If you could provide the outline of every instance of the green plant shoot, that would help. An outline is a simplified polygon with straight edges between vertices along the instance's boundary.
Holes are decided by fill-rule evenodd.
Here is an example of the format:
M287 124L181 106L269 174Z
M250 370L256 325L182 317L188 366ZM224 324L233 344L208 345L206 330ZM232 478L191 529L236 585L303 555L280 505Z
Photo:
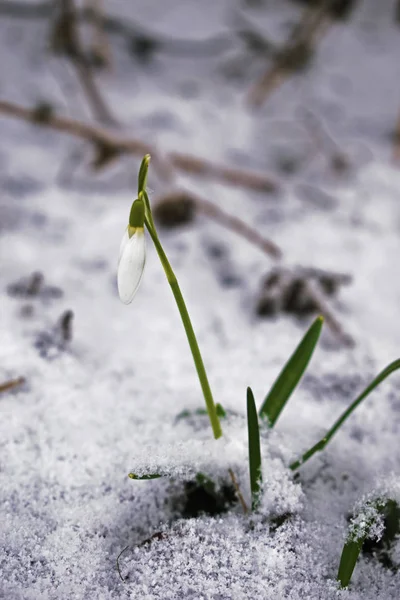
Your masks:
M256 509L259 503L262 483L262 469L260 445L260 439L258 419L256 407L253 392L249 386L247 389L247 412L248 434L249 463L250 479L250 485L252 501L252 510Z
M400 368L400 359L397 359L386 367L365 389L342 414L323 438L314 445L307 451L303 455L300 459L292 463L289 467L293 470L296 470L306 462L317 452L323 450L332 438L361 402L381 383L392 373Z
M261 417L266 419L270 427L274 426L283 408L298 384L307 367L319 338L323 323L323 316L318 316L308 330L299 344L293 354L283 368L264 401L259 413Z
M139 285L145 262L143 231L143 222L149 233L157 252L173 294L182 320L197 372L214 436L217 440L222 434L222 430L203 361L187 308L176 277L166 255L158 236L152 214L151 207L146 188L150 155L146 155L143 159L138 173L138 199L133 203L130 215L130 221L125 235L121 244L119 269L118 274L118 281L120 296L123 302L130 303ZM134 282L129 278L132 272L134 276Z

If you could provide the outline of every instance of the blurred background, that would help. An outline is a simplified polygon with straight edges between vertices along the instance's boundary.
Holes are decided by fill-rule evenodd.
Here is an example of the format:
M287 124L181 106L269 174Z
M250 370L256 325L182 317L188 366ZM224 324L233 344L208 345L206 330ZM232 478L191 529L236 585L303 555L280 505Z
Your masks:
M27 299L26 317L31 297L47 293L41 253L36 258L27 241L32 234L57 249L69 230L82 249L80 279L86 280L109 267L108 290L116 291L111 257L114 247L95 250L96 238L83 240L71 224L87 227L96 214L103 237L113 238L135 191L138 164L145 153L152 154L150 187L155 216L179 262L190 245L190 231L199 230L203 259L222 288L244 290L239 299L250 318L274 319L287 312L300 319L321 313L325 315L333 344L354 346L354 336L344 314L357 310L362 331L362 308L357 303L373 280L375 288L388 279L385 269L394 251L381 245L378 254L361 235L398 231L397 195L393 193L400 156L400 83L397 70L400 51L400 4L394 0L233 0L117 2L64 0L41 2L9 0L0 2L2 72L0 84L0 204L4 249L13 258L4 271L9 296ZM61 292L64 276L46 252L55 287ZM74 244L61 252L65 266L78 248ZM382 336L392 329L383 319ZM25 251L19 233L27 233ZM113 201L116 210L107 213ZM364 316L368 323L375 313Z
M6 598L115 598L122 585L115 571L115 559L125 545L145 539L172 515L166 505L170 492L167 481L132 482L126 474L158 456L179 468L190 458L194 438L212 443L207 418L178 419L204 405L182 324L157 256L148 239L146 270L133 304L127 307L119 301L116 280L119 247L137 189L137 173L143 155L151 153L148 187L159 235L178 277L202 351L214 397L231 414L245 416L245 388L251 384L258 406L315 316L324 314L325 326L309 369L271 437L271 462L265 462L274 498L291 499L282 469L319 438L364 387L399 354L400 257L400 1L391 0L0 0L0 429L1 451L0 482L7 517L0 549ZM352 505L376 487L376 481L398 471L398 379L394 378L353 415L326 453L321 453L303 477L307 524L301 537L285 538L283 555L263 560L254 597L264 597L263 586L280 561L288 566L285 585L299 584L299 597L328 598L337 591L331 586ZM391 570L377 570L367 562L358 598L390 598L397 581ZM142 556L145 585L154 580L146 549ZM246 427L236 447L247 457ZM237 561L236 574L239 582L249 563ZM317 577L318 590L310 596L308 584ZM238 557L247 557L239 535ZM276 584L281 591L281 569L276 568ZM188 562L188 578L193 581L192 562ZM319 554L309 554L310 539ZM140 555L133 556L135 573ZM182 597L172 589L168 597Z

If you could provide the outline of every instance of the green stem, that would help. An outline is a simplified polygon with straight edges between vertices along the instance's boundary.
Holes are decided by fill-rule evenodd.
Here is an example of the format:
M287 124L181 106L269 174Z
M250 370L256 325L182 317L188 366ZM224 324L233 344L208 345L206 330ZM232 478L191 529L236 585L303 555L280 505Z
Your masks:
M201 386L205 400L207 409L215 439L217 439L222 436L222 431L206 372L200 351L187 309L178 282L162 246L155 229L147 214L145 218L145 223L158 254L174 296L185 330Z
M306 452L303 455L300 459L290 464L290 470L296 470L301 466L318 451L322 451L336 433L361 402L385 379L393 372L400 369L400 359L398 359L389 364L367 387L342 414L323 438L319 441Z

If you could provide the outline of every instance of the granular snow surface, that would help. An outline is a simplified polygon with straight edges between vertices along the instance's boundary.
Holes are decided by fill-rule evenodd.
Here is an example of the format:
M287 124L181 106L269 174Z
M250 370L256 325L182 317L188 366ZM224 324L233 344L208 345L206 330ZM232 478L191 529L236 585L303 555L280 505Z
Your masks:
M224 438L214 441L206 416L176 419L183 410L195 411L203 401L184 331L162 268L148 238L146 268L139 292L129 307L119 302L116 285L116 261L135 188L139 158L125 157L97 176L90 173L91 149L70 137L1 117L0 180L0 296L1 308L0 383L22 375L26 384L0 395L1 598L9 600L109 600L113 599L268 600L386 600L398 598L400 571L383 566L375 555L360 555L349 589L340 591L336 579L340 556L353 511L369 494L384 495L400 502L400 373L393 374L354 413L323 453L317 454L294 476L287 466L315 443L364 387L391 361L400 357L400 170L390 164L391 139L399 105L398 64L400 33L393 21L394 2L361 1L349 21L334 25L325 36L308 71L285 82L258 112L245 108L244 95L266 63L252 56L235 32L241 17L279 43L300 14L299 6L289 2L161 1L103 3L106 11L125 22L132 21L164 38L225 39L218 52L180 56L160 50L147 65L137 61L115 33L110 35L113 69L97 77L100 87L127 134L156 142L160 149L186 152L229 164L268 172L283 184L280 194L268 196L185 175L177 182L246 221L282 247L285 263L349 273L353 279L331 306L356 345L343 347L327 326L304 379L284 411L275 429L262 435L264 489L259 513L245 516L239 503L216 517L181 518L186 483L201 471L221 485L230 482L228 470L234 471L245 500L250 503L245 402L247 385L252 387L258 406L313 318L300 320L288 315L262 320L254 313L260 280L275 262L242 239L202 216L186 227L159 232L182 288L204 357L214 397L232 415L222 422ZM0 17L1 99L29 106L46 99L62 114L89 121L84 98L69 63L50 54L46 46L51 14L36 18ZM325 156L315 156L310 138L298 120L303 109L313 110L353 164L347 177L332 174ZM44 276L41 294L29 297L14 293L15 285L39 270ZM65 310L73 310L72 341L62 344L56 323ZM282 155L292 157L301 165L295 175L285 175L277 166ZM129 480L129 473L161 472L165 477L148 481ZM77 150L81 152L79 166L71 176L62 170ZM395 538L390 549L393 566L400 565L400 542ZM148 184L157 196L162 185L151 168ZM227 287L220 276L227 273L238 283ZM123 583L116 569L116 557L126 547L119 561ZM220 260L211 250L223 248Z

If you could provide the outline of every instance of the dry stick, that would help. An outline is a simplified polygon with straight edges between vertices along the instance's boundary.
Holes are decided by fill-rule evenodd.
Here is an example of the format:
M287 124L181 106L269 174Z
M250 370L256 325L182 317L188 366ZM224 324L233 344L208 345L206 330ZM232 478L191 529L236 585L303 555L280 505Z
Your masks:
M242 507L244 514L248 514L249 510L247 505L242 494L238 483L234 473L232 469L228 469L234 487L238 498Z
M331 166L337 171L342 171L350 166L350 160L344 152L342 151L337 143L325 128L319 118L310 110L306 110L304 116L303 125L313 140L317 149L323 154L327 155L331 163Z
M102 0L86 0L87 7L86 11L91 17L94 27L94 35L92 45L92 51L95 58L101 61L101 64L109 67L111 64L111 55L110 48L107 37L105 34L104 25L104 9Z
M320 314L322 314L327 324L330 328L332 332L336 334L336 335L345 346L349 347L353 347L355 343L351 335L347 334L344 330L342 326L333 313L319 287L314 282L308 281L306 283L307 291L312 298Z
M122 137L106 128L64 117L57 116L51 112L42 115L40 110L23 107L12 102L0 101L0 114L53 129L79 138L90 142L95 145L96 149L104 148L117 155L128 154L139 156L149 153L155 158L153 166L157 166L157 152L151 144L138 139ZM174 152L166 153L166 160L179 171L212 179L231 185L250 189L261 192L278 192L280 187L277 181L266 175L252 171L232 168L190 155Z
M260 248L262 251L276 259L282 258L282 250L273 242L265 238L256 230L237 217L226 213L217 206L209 201L194 195L189 194L199 211L218 222L225 227L230 229L244 238L250 243Z
M25 383L25 379L24 377L21 377L7 381L2 384L0 384L0 393L11 390Z
M297 59L299 54L304 53L307 55L313 51L318 42L323 36L331 24L332 20L327 13L330 3L328 0L317 7L309 7L304 12L301 21L295 29L282 49L277 54L273 65L265 71L261 77L256 81L250 89L248 94L247 101L251 106L261 106L272 92L275 89L285 81L287 77L298 69L291 63Z
M80 40L77 23L77 16L73 0L61 0L61 14L54 26L52 37L53 47L68 56L76 72L78 78L93 112L94 116L102 122L109 125L117 125L118 123L103 99L97 86L91 70L88 65L87 60L82 49L82 45Z

